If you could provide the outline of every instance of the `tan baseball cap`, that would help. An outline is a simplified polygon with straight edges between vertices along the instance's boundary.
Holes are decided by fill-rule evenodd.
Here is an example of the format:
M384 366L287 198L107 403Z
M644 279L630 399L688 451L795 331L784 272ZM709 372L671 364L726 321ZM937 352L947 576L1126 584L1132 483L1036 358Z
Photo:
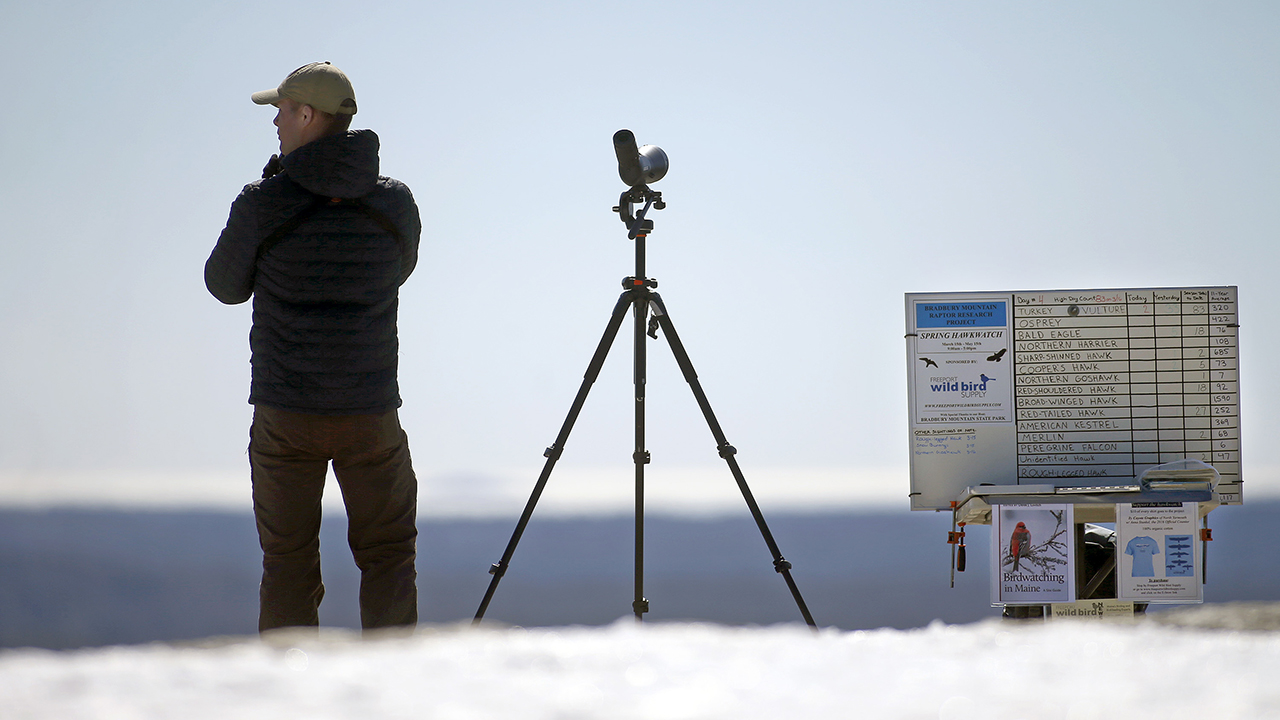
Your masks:
M287 98L330 114L355 114L357 110L353 87L345 74L327 61L308 64L295 70L275 89L257 92L252 95L253 102L262 105L278 105L282 98Z

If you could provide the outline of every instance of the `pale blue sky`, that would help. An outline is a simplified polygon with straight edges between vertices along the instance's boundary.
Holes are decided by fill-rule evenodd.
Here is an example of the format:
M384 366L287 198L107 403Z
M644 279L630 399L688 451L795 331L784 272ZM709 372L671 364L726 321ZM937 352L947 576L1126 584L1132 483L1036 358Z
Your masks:
M402 411L420 476L429 484L475 483L515 467L533 483L632 263L632 245L611 209L621 188L609 137L625 126L672 158L648 263L749 480L752 468L897 469L905 505L907 451L903 292L1239 284L1245 480L1280 482L1268 455L1280 385L1267 360L1280 354L1270 318L1280 186L1280 7L1272 3L791 3L380 3L371 7L332 3L7 3L0 38L6 78L0 181L0 474L79 472L243 472L248 420L248 306L224 307L206 293L200 273L233 198L276 148L271 111L248 100L306 61L331 60L353 78L361 108L354 124L381 134L384 172L407 182L418 197L424 222L422 265L401 293ZM663 343L650 344L650 439L654 466L716 467L713 442ZM629 469L630 457L630 339L617 343L561 463Z

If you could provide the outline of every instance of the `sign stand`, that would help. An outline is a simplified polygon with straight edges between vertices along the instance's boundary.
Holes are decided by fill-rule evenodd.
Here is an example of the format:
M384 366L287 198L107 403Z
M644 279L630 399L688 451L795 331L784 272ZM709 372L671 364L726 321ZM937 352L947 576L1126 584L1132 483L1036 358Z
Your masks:
M1049 485L1002 487L989 485L967 488L956 502L955 523L992 525L992 605L1005 607L1005 617L1043 617L1043 609L1052 604L1055 616L1080 615L1106 616L1144 611L1149 603L1200 603L1205 580L1206 544L1212 533L1200 532L1201 544L1196 548L1195 521L1201 518L1207 531L1208 513L1222 504L1209 479L1200 488L1120 487L1115 486L1062 488ZM1069 546L1062 554L1063 577L1048 577L1053 573L1032 573L1032 580L1054 580L1061 589L1017 585L1020 577L1010 575L1013 539L1018 527L1015 512L1058 512L1068 510ZM1112 536L1105 559L1098 561L1087 553L1090 531L1101 537ZM1058 612L1059 605L1104 602L1101 606ZM1151 558L1157 555L1168 556L1157 573ZM1126 591L1125 579L1147 578ZM1029 527L1032 547L1040 543L1034 527ZM1111 533L1095 523L1115 523L1117 530Z

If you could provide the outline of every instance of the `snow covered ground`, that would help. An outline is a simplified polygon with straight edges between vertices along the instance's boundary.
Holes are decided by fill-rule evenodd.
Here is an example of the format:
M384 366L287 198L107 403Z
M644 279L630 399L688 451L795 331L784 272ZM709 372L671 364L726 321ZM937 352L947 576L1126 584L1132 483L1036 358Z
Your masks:
M363 639L343 631L324 631L317 637L236 638L182 646L157 644L61 652L25 649L0 651L0 713L6 720L180 718L184 720L305 718L313 720L478 719L707 719L858 718L1031 720L1280 718L1280 632L1180 627L1148 621L1132 624L1069 621L1023 624L993 620L965 626L932 625L918 630L811 631L804 627L734 628L703 624L635 624L626 618L604 628L519 629L421 628L413 635Z

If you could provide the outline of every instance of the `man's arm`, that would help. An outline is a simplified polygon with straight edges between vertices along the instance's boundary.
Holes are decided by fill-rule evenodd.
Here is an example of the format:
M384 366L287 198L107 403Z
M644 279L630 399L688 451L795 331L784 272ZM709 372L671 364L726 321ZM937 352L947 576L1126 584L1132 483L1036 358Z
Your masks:
M392 179L393 187L397 192L402 193L403 201L397 204L392 220L400 232L403 242L401 248L401 267L398 284L402 285L416 268L422 227L418 208L411 192L407 186Z
M257 248L260 239L257 224L256 214L253 210L253 185L246 187L233 203L227 224L206 263L204 273L206 286L212 295L225 304L238 304L247 301L252 295L254 286Z

